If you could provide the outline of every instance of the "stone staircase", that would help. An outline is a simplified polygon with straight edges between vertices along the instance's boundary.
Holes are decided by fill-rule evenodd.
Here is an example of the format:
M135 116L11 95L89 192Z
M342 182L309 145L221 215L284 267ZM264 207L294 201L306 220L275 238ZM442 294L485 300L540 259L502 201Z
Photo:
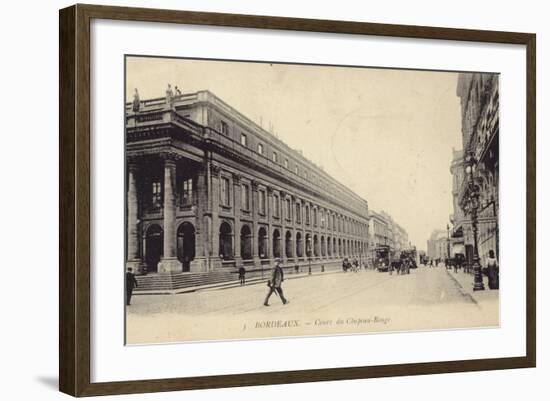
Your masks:
M139 285L135 292L167 291L202 286L210 285L238 280L238 272L235 270L223 270L214 272L200 273L196 272L190 273L160 274L153 274L138 276L135 277Z
M238 282L238 271L234 268L228 268L210 272L191 272L167 274L152 274L136 276L138 282L138 286L135 290L136 294L145 294L164 293L179 290L190 289L200 287L231 285ZM258 268L247 269L246 276L247 283L254 281L268 280L270 276L270 269L267 265L263 270ZM312 274L317 274L321 272L321 265L325 265L325 271L338 271L341 269L339 263L331 262L317 262L311 264L312 270ZM293 277L296 273L293 266L284 266L283 268L287 277ZM301 263L300 274L306 274L309 266Z

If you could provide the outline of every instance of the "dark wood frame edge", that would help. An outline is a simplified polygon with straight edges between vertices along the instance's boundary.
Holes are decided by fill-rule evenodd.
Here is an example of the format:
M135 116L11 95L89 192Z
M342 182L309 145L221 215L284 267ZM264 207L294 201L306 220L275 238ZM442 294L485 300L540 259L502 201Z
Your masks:
M75 396L86 396L183 390L336 380L520 368L536 367L536 34L505 32L323 20L149 9L78 4L61 10L59 16L59 81L60 89L59 112L60 129L59 140L60 161L59 180L59 258L59 387L62 392ZM519 44L527 47L527 219L526 336L526 356L522 357L339 368L164 379L90 383L90 126L90 65L90 22L92 18L221 26L373 35L431 39Z

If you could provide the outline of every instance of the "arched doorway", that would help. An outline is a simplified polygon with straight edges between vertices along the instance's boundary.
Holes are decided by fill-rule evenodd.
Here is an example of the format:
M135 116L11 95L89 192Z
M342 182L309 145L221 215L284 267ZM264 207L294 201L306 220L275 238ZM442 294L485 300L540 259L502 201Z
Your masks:
M323 236L321 236L321 257L325 257L326 255L326 248L325 237Z
M220 226L219 237L219 249L220 249L219 253L222 260L229 260L233 259L233 240L232 229L231 225L227 222L223 222Z
M290 231L287 231L285 235L285 253L287 258L291 258L292 256L292 235Z
M299 231L296 235L296 253L297 257L303 257L303 250L302 235Z
M280 233L278 229L275 229L273 232L272 242L273 250L273 254L274 258L280 258L281 256L281 237Z
M264 259L268 257L267 252L267 233L265 228L261 226L258 232L258 252L260 259Z
M332 241L331 237L327 237L327 256L330 257L332 256Z
M306 242L306 255L308 258L312 256L312 239L310 234L306 234L305 240Z
M245 260L252 260L252 234L250 229L248 225L242 225L240 234L241 244L241 257Z
M314 256L317 257L318 257L320 253L319 244L319 240L317 235L314 235L313 240L313 248Z
M163 232L161 226L154 224L149 226L146 232L145 251L145 257L147 268L147 272L158 272L158 264L162 256L163 250Z
M190 263L195 257L195 231L194 227L191 223L185 222L178 227L177 232L177 255L178 259L182 264L182 271L186 272L190 271Z

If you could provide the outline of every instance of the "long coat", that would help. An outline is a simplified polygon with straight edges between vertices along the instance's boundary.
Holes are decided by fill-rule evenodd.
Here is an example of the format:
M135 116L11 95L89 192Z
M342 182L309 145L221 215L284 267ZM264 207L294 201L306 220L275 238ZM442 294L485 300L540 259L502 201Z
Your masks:
M130 272L126 272L126 287L127 291L131 292L133 289L138 287L138 283L135 277L134 273Z
M280 266L277 266L273 269L271 281L271 286L276 288L280 287L284 279L284 275L283 270Z

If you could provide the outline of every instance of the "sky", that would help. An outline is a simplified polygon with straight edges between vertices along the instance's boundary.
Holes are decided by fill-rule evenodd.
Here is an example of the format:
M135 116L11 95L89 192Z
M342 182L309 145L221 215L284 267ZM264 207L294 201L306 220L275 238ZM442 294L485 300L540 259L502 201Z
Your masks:
M275 134L292 148L303 151L304 156L323 168L329 174L368 201L371 210L388 212L409 234L409 240L420 249L426 249L427 240L434 229L444 229L452 212L452 177L450 170L453 148L462 149L460 101L456 94L457 73L341 66L329 66L137 57L127 57L126 96L131 101L134 89L138 89L141 100L163 96L168 83L177 85L185 94L207 89L249 118L268 129L272 127Z

